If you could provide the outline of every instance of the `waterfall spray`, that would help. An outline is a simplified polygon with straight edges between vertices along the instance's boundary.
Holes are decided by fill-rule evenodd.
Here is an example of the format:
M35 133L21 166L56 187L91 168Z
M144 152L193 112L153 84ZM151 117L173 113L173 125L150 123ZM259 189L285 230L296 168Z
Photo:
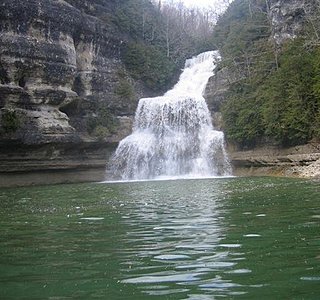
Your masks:
M141 98L136 111L132 134L121 141L111 161L111 169L115 179L130 180L185 177L198 178L216 176L226 176L231 174L231 168L224 145L224 136L223 132L215 130L212 125L211 116L203 96L206 85L209 79L213 74L215 63L219 57L218 51L209 51L187 60L179 81L172 89L162 96L151 98Z

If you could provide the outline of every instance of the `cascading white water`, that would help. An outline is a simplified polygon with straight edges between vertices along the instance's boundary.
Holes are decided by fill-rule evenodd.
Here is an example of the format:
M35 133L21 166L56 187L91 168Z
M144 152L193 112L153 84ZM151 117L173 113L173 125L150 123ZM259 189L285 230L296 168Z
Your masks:
M203 95L207 82L212 75L215 67L215 61L220 58L217 51L209 51L187 60L183 71L177 84L163 96L151 98L142 98L139 102L134 121L133 133L121 141L111 161L111 168L115 178L126 180L154 179L164 177L197 177L226 176L231 174L231 169L224 146L224 136L223 132L215 130L212 125L210 114Z

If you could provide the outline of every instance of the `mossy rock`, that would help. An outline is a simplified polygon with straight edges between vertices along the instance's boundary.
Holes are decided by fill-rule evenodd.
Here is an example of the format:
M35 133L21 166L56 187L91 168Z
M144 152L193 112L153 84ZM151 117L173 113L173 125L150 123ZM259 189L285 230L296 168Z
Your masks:
M12 133L16 132L18 128L19 128L21 123L16 111L9 109L2 109L1 114L1 128L4 133Z

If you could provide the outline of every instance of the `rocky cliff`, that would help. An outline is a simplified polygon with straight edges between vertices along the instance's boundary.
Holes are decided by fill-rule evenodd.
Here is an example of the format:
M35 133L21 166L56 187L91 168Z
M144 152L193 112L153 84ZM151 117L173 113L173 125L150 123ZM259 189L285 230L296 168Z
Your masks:
M310 5L312 1L298 0L291 1L279 0L271 0L269 6L269 19L271 20L272 28L272 37L278 45L283 44L286 40L295 38L301 35L306 19L306 14L309 9L312 9Z
M79 140L79 136L84 126L83 122L99 103L103 103L114 115L130 115L134 110L136 103L127 99L122 101L115 91L122 81L128 81L133 84L137 92L142 94L142 87L132 80L127 73L120 59L121 47L125 39L110 20L115 9L116 1L63 1L41 0L19 1L5 0L0 3L0 25L1 39L0 43L1 65L0 80L1 112L4 117L9 114L19 122L15 135L11 133L10 138L18 138L24 143L31 144L45 142Z
M139 97L153 95L143 83L132 76L121 59L125 46L131 39L130 34L119 29L114 19L118 6L127 1L121 0L1 0L0 5L0 185L87 180L100 180L104 178L106 162L119 141L131 131L132 119ZM306 12L310 3L306 1L269 0L269 8L265 7L272 25L271 36L279 46L287 39L293 39L300 34ZM289 167L312 164L316 159L306 157L285 159L287 152L271 151L239 152L230 145L230 153L236 169L247 170L263 165L268 167L281 166L286 162ZM240 74L228 72L228 68L219 68L216 76L211 79L206 91L206 98L210 109L214 116L215 126L219 128L223 126L220 110L231 83L236 82ZM311 149L320 149L312 147L305 153L312 155ZM303 150L299 150L299 155L303 155ZM151 26L151 37L154 32Z
M87 168L91 166L104 168L109 148L130 132L131 124L130 118L134 112L139 96L149 93L142 84L131 78L120 58L123 45L128 41L128 37L111 21L119 1L95 0L31 0L27 1L11 0L3 0L0 4L0 149L1 173L49 169ZM102 116L105 127L99 127L89 124L96 122L97 116L101 111L105 112ZM97 138L87 135L91 125L92 129L98 128ZM123 89L132 89L131 97L122 97L121 93ZM100 135L107 138L99 142Z

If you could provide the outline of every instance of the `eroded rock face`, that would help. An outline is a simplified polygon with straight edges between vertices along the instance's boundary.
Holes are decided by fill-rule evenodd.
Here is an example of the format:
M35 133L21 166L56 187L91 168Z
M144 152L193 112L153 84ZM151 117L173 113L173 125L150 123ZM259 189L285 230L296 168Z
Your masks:
M129 75L120 59L122 47L128 42L128 37L123 35L112 21L112 17L120 0L0 0L0 180L6 185L14 184L22 172L33 177L39 171L58 172L54 182L65 182L66 171L71 172L71 178L77 178L76 173L82 173L80 181L103 180L106 162L119 141L131 132L132 119L138 100L145 92L143 84L135 81ZM109 112L105 115L116 120L113 131L103 128L99 136L88 135L89 120L96 120L100 107ZM120 85L131 86L135 94L130 100L117 94ZM41 182L37 178L33 183Z
M235 168L235 175L243 176L262 175L270 175L298 177L320 178L320 171L319 167L320 161L320 145L316 142L310 142L309 144L287 148L285 149L273 146L267 146L245 151L238 151L229 147L230 158Z
M40 135L51 134L68 135L74 131L68 123L67 117L59 111L60 107L73 101L77 94L72 90L73 78L76 72L76 58L74 44L70 30L71 24L77 17L68 6L60 4L53 5L44 1L4 1L0 4L1 34L0 46L1 62L1 80L0 91L2 116L9 110L14 111L16 118L20 118L20 137L25 136L26 130L36 132ZM45 13L47 9L53 10L50 16ZM65 23L66 30L62 28ZM58 13L61 9L62 14ZM45 8L44 5L50 6Z
M2 0L0 4L0 107L1 111L0 120L6 119L6 114L14 114L19 123L15 131L7 132L5 124L0 129L1 134L12 139L19 139L22 143L31 144L35 143L73 141L80 139L85 127L86 117L94 112L98 103L102 103L117 115L132 115L136 105L135 101L122 100L115 96L115 90L120 80L120 70L125 80L132 80L126 73L120 60L122 37L110 20L110 16L114 13L117 1L81 0L30 0L26 1L14 0ZM143 90L138 84L132 81L138 91Z
M272 33L272 37L276 42L279 45L283 44L283 42L289 39L293 39L297 37L301 32L303 25L305 21L306 10L308 9L307 4L311 1L299 0L270 0L270 17L272 24L273 28Z

